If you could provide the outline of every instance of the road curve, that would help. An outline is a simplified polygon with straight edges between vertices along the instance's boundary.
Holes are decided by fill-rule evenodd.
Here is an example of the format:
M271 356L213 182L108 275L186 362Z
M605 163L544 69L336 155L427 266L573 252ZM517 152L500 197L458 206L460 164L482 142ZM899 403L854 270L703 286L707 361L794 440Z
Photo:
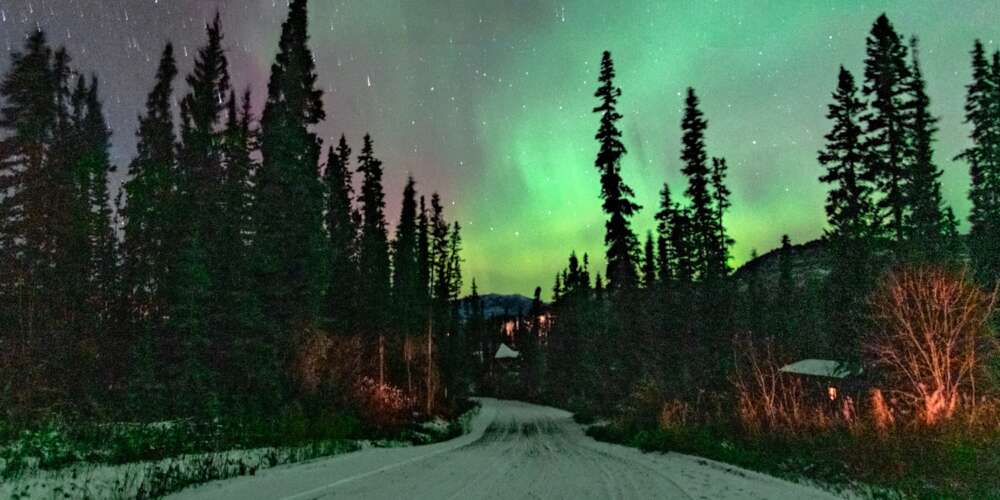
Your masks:
M673 499L836 499L831 493L703 459L677 454L643 453L635 449L594 441L563 410L513 401L482 399L482 409L473 421L471 432L451 441L424 446L388 449L369 449L335 457L261 471L257 475L210 483L180 492L169 498L192 500L238 500L267 499L286 500L343 499L605 499L646 498Z

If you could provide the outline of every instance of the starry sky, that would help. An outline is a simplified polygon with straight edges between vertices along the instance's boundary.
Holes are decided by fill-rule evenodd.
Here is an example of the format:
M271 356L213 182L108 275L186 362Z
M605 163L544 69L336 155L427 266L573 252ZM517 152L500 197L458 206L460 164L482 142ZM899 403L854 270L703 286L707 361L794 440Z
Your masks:
M611 50L616 64L625 145L630 149L622 168L644 208L633 222L640 235L652 228L659 190L666 179L676 195L684 190L679 161L679 127L685 87L696 87L709 123L707 142L710 155L728 158L734 205L725 223L735 240L734 265L746 261L753 248L762 253L776 246L783 233L802 243L823 233L825 188L816 179L822 173L815 159L829 125L824 117L841 63L860 77L865 36L875 18L884 10L903 35L919 35L933 112L941 118L936 160L944 169L944 195L963 222L968 212L966 167L950 159L966 145L967 128L962 122L964 87L969 81L969 51L975 38L981 38L991 52L1000 45L996 0L915 1L791 0L719 1L493 0L312 0L310 7L311 40L329 119L316 129L328 144L344 133L357 151L362 134L370 130L385 166L389 220L395 222L406 174L413 173L423 194L438 190L446 202L446 216L463 224L466 287L474 276L483 291L528 294L538 284L547 292L570 251L589 252L598 271L603 271L603 216L600 211L598 175L593 165L598 117L591 112L601 51ZM0 42L8 51L19 50L28 31L41 27L55 44L67 46L78 69L99 74L108 118L114 130L114 161L124 168L135 151L134 131L164 43L173 41L182 74L188 71L197 48L205 42L204 23L220 10L234 84L254 90L259 106L287 7L286 0L0 0ZM0 72L10 63L2 57Z

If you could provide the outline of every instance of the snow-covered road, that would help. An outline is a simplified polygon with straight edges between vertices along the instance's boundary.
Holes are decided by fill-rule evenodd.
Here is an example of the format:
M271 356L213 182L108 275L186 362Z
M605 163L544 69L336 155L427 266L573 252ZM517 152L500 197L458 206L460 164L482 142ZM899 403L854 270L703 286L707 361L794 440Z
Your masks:
M644 453L635 449L593 441L563 410L513 401L482 399L482 409L473 421L471 432L454 440L425 446L387 449L371 449L312 462L269 469L252 476L210 483L183 491L169 498L186 499L239 500L262 499L298 500L339 498L352 499L398 499L563 498L567 499L648 498L671 499L824 499L837 498L830 493L695 457L676 454Z

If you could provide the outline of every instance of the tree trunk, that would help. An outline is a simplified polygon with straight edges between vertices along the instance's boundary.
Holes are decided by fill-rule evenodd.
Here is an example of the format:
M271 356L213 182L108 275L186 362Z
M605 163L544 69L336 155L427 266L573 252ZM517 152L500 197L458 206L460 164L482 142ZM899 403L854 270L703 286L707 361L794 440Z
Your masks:
M433 408L433 389L432 384L433 364L432 349L433 327L433 316L429 314L428 319L427 344L427 361L426 384L426 410L428 417L431 413Z

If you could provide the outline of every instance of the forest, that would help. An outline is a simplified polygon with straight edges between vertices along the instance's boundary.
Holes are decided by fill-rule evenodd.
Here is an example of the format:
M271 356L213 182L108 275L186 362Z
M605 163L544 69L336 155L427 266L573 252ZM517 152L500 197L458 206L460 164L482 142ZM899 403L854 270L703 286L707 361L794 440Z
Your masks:
M110 132L102 108L98 77L76 70L66 49L51 47L43 30L31 32L0 84L0 180L4 194L0 208L0 350L0 441L57 434L56 444L29 440L27 459L5 446L0 478L31 466L30 455L40 454L43 468L81 459L110 440L113 448L100 460L123 461L239 447L282 445L370 436L397 436L412 424L436 416L454 417L468 408L459 354L464 339L457 317L457 298L462 286L461 226L446 219L439 194L418 195L416 179L409 178L394 236L389 235L383 185L384 168L369 134L352 147L344 136L330 146L321 164L323 143L309 128L326 117L308 40L306 1L291 3L267 87L266 105L258 118L251 107L251 90L232 89L219 15L209 23L192 72L180 83L172 44L166 43L136 132L137 150L116 198L111 200ZM180 419L192 423L188 429L122 436L99 425L108 422L158 422ZM361 177L360 191L355 194L353 176Z
M268 458L269 465L341 453L363 438L422 443L456 437L476 405L473 395L525 400L568 409L594 438L659 451L679 451L777 475L851 487L858 483L918 497L985 497L1000 491L1000 379L994 310L1000 273L1000 56L973 41L965 110L970 145L958 157L970 170L968 235L944 200L934 146L938 128L922 71L918 38L901 35L884 14L874 21L866 42L863 75L840 67L827 108L825 146L817 153L816 179L827 187L825 232L821 240L795 245L783 236L779 248L734 270L726 215L732 205L726 158L706 145L708 121L694 87L684 95L679 162L686 186L661 186L659 207L640 207L622 174L625 144L613 55L603 52L595 94L595 163L601 182L593 191L606 217L602 271L570 249L567 266L556 273L549 304L538 287L528 308L489 315L474 279L463 297L462 226L446 218L443 199L409 176L390 232L383 178L401 171L380 161L371 135L324 144L313 128L328 117L309 41L307 1L290 1L259 116L253 110L251 89L232 88L220 16L209 22L192 71L180 82L173 44L165 43L135 134L137 149L120 186L112 186L111 134L102 105L100 78L74 67L68 50L51 46L43 30L31 32L0 82L0 361L0 480L85 460L114 464L236 449L292 446L294 451ZM157 497L194 483L237 475L235 461L190 473L168 468L127 491L129 496ZM803 359L838 365L833 383L789 374L788 366ZM632 226L639 216L655 219L655 231L637 235ZM519 355L512 364L493 355L505 347ZM445 429L434 434L423 424L443 421Z

